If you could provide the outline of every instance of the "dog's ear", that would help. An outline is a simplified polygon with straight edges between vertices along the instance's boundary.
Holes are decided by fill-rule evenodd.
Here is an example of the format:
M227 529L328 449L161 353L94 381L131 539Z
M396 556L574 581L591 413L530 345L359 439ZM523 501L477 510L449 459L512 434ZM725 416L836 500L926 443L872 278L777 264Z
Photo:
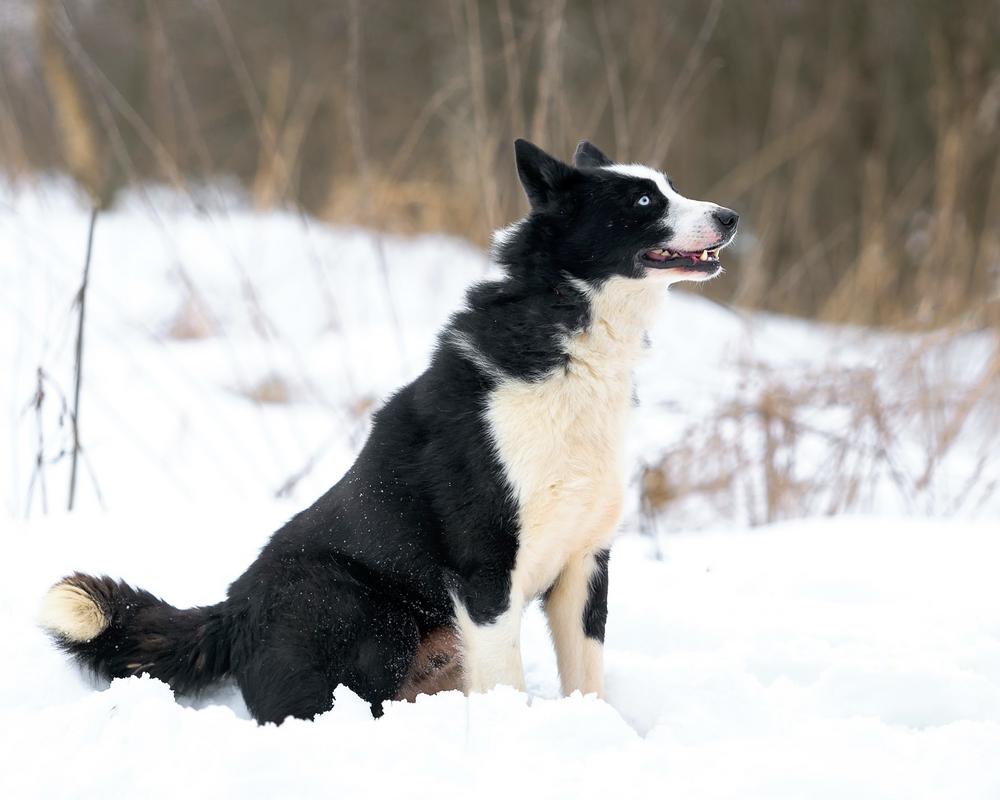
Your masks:
M582 140L578 144L574 154L574 165L579 168L594 168L610 166L614 163L600 150L588 140Z
M554 158L527 140L517 139L514 144L517 169L519 178L532 208L535 209L548 203L559 190L563 183L575 172L574 168Z

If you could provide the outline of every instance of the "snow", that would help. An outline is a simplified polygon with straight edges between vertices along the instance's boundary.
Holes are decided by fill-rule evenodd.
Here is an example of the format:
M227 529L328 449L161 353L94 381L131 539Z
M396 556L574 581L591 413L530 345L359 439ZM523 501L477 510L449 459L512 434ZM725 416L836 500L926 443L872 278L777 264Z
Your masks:
M71 567L121 574L179 604L212 602L253 556L288 506L175 511L154 518L96 514L64 515L14 527L5 546L12 569L0 588L5 655L1 680L0 797L108 796L111 792L149 797L204 796L447 796L451 790L485 796L600 797L612 792L638 797L733 798L995 798L1000 790L1000 615L995 578L1000 542L991 524L859 517L670 536L658 561L647 538L627 534L616 545L612 560L607 656L607 703L592 697L559 698L554 656L537 606L526 615L524 642L528 696L506 689L468 698L454 692L391 705L382 720L372 720L364 703L341 687L334 709L312 722L256 727L232 686L197 701L176 702L167 686L145 677L98 686L69 666L32 624L39 597L49 583Z
M997 798L1000 788L1000 597L995 576L1000 550L995 463L984 460L970 501L958 500L991 440L987 407L972 416L928 483L916 492L923 418L894 420L900 481L875 471L856 513L749 527L760 510L753 502L684 501L649 520L634 501L612 555L606 698L559 696L554 654L538 607L526 613L523 641L528 693L502 688L481 697L448 693L391 706L379 721L343 686L333 710L312 721L257 727L232 685L199 698L174 698L167 686L145 677L97 684L67 663L34 624L41 595L54 580L75 569L121 576L182 606L216 602L278 525L336 479L364 439L371 408L424 364L437 327L457 305L467 283L490 272L480 251L443 237L400 238L324 226L291 213L257 214L209 186L195 199L144 189L99 219L90 284L81 429L86 456L75 513L65 514L69 431L61 398L70 396L74 326L71 304L80 276L87 213L65 185L0 188L0 401L8 412L0 431L0 541L6 567L0 591L4 654L0 667L0 797L156 797L469 796L756 798ZM675 294L652 332L654 350L638 371L640 407L629 445L635 463L648 463L701 436L718 409L762 390L764 373L802 384L835 368L869 370L892 401L916 392L903 373L918 372L943 394L976 382L992 356L995 340L975 331L931 347L923 340L730 312L694 295ZM805 408L809 421L829 433L852 423L841 404ZM797 477L819 469L828 453L806 436L795 451ZM38 419L31 404L41 366L46 397ZM44 442L45 469L34 475L39 431ZM260 400L267 383L279 387L278 403Z

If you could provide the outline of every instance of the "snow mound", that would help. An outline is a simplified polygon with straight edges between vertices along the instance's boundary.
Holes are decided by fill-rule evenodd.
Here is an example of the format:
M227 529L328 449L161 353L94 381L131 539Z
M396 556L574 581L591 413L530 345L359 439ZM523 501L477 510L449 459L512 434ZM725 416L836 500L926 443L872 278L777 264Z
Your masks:
M994 757L1000 746L1000 614L995 581L1000 542L990 524L851 518L668 537L658 556L648 538L625 535L613 550L607 650L608 702L578 695L560 700L553 653L537 606L526 615L524 646L529 695L502 688L482 697L448 693L390 705L384 717L373 721L364 702L342 686L333 710L312 721L257 727L231 685L200 699L174 698L167 685L143 677L96 685L63 660L32 622L45 587L71 568L110 572L184 605L216 601L291 506L168 511L156 517L77 515L15 526L5 545L11 569L0 588L5 654L1 674L0 796L11 798L128 795L147 797L404 796L409 797L474 796L742 798L996 798L1000 786ZM232 532L224 539L205 536L223 524Z

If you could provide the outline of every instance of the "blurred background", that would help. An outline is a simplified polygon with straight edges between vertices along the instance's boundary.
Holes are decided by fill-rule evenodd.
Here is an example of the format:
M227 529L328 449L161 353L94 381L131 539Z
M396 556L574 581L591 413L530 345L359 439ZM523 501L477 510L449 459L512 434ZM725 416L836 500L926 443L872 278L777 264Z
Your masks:
M169 4L140 0L5 0L2 17L0 161L10 176L67 171L106 205L130 182L151 181L183 188L193 182L236 179L258 208L293 205L325 221L356 222L404 232L445 231L483 244L491 230L524 213L523 200L510 165L511 140L523 135L567 158L578 139L589 137L620 160L663 165L687 194L739 208L750 226L732 279L711 286L713 297L799 315L869 323L935 324L965 313L995 313L1000 287L1000 7L996 0L835 0L678 1L432 0L418 4L385 0L194 0Z
M995 335L1000 312L1000 0L739 0L428 0L418 3L363 0L4 0L0 13L0 165L8 188L7 228L24 237L25 194L56 181L76 198L76 217L121 213L139 195L145 217L155 216L176 298L148 334L161 343L228 337L231 362L240 328L204 283L213 266L182 256L181 224L163 223L162 198L213 224L195 235L233 244L224 260L277 215L297 227L279 258L287 276L318 270L329 295L331 274L357 275L359 264L375 264L388 344L401 367L382 382L365 378L368 353L343 394L312 373L304 348L319 340L285 332L282 309L267 311L261 249L241 255L232 295L250 308L248 327L269 353L266 368L241 366L227 383L264 418L277 405L308 401L361 421L393 382L418 370L425 351L402 344L424 295L401 287L407 259L397 236L447 234L481 249L492 230L526 213L512 164L511 140L522 135L566 159L584 136L618 159L664 167L683 193L739 209L743 222L724 277L699 290L703 312L677 315L695 326L666 334L729 342L706 367L725 377L693 411L685 405L700 377L655 391L673 421L647 418L641 451L635 503L644 519L687 519L680 509L696 497L704 512L690 517L761 523L785 516L854 510L882 484L904 509L940 514L990 507L997 484L993 454L1000 364ZM72 329L66 310L59 331L16 323L27 339L49 342L38 356L24 356L32 377L12 392L22 452L11 473L8 507L20 515L38 506L37 488L26 504L28 477L65 452L65 416L38 446L29 407L56 356L70 358ZM272 493L322 458L323 448L309 437L263 481ZM309 244L313 225L372 232L364 255L351 262L345 242ZM75 228L70 273L77 284L87 236ZM350 337L342 306L315 327ZM239 234L218 231L236 213L255 221ZM8 247L6 270L26 270L32 265ZM456 285L489 269L475 257ZM344 459L359 439L327 430L321 437L347 441ZM45 229L47 211L35 209L32 219ZM458 302L459 290L434 296Z

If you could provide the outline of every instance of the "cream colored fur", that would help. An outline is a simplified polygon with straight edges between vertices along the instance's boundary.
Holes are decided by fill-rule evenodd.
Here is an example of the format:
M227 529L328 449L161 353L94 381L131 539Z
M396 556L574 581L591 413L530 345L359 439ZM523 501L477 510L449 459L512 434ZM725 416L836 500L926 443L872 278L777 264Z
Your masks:
M568 364L539 382L503 379L490 397L486 413L497 452L520 508L519 548L512 578L511 608L492 626L475 626L459 608L468 691L482 691L499 682L523 685L519 646L520 618L524 604L559 581L550 600L549 616L564 690L602 691L600 648L583 641L582 614L593 569L593 554L609 546L621 514L625 480L623 449L626 422L631 408L633 367L642 350L644 334L663 295L666 281L613 277L597 292L580 283L591 294L592 324L567 341ZM500 660L491 668L480 659L496 656Z
M93 599L81 588L72 584L63 582L52 587L44 597L39 618L41 626L72 641L79 642L90 641L104 631L108 624L108 620Z
M589 589L596 565L594 556L589 553L574 557L565 565L547 599L545 609L556 652L562 690L567 695L577 690L603 697L603 648L602 643L585 635L582 622L589 595Z

